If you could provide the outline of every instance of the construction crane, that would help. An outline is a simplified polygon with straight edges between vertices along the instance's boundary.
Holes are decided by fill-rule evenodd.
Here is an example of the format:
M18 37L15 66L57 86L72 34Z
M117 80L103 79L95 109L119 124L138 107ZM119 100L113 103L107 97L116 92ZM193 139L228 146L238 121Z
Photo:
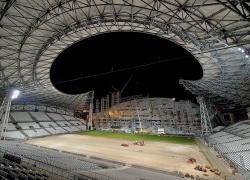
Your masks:
M111 87L115 90L117 91L117 93L116 98L114 94L115 93L110 92L112 93L111 100L111 106L112 106L116 104L121 102L120 101L121 94L125 89L131 80L133 76L132 74L120 91L112 85Z
M130 77L121 90L122 91L120 91L112 85L111 87L121 94L125 89L131 80L133 76L132 74Z

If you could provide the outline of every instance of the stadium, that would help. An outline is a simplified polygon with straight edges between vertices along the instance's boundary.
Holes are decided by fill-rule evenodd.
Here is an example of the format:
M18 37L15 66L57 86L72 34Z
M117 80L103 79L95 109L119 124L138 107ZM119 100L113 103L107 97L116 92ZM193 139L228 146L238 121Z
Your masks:
M160 180L199 179L250 180L250 72L250 4L248 0L100 0L1 0L0 5L0 93L1 104L0 115L1 120L0 161L0 179L41 180L107 180L111 179L126 180ZM167 97L170 95L153 97L137 94L136 87L132 96L124 96L123 91L130 82L133 76L131 76L120 91L112 85L117 92L102 92L107 96L96 97L95 87L90 84L77 84L88 88L84 92L72 94L61 91L57 85L66 82L60 80L54 84L51 72L60 55L80 42L88 42L95 37L119 32L126 33L138 33L159 38L172 43L188 52L201 67L202 77L194 80L179 78L178 84L191 94L195 99ZM170 89L175 89L161 77L159 81L146 79L148 89L151 85L156 92L166 86ZM107 42L99 41L93 48L95 52L82 51L82 55L98 54L98 47L108 47L107 56L113 53ZM163 67L164 60L158 57L156 61L148 61L141 65L130 68L124 66L125 70L139 68L158 63ZM137 51L131 44L120 51L125 55L130 51ZM87 79L70 76L72 72L66 71L63 76L73 79ZM85 61L82 69L96 72ZM111 73L123 71L114 69L113 60ZM170 49L167 53L182 54ZM125 42L119 42L113 46L119 47ZM68 58L68 68L74 61ZM104 82L94 82L104 88ZM150 56L146 50L139 53ZM98 76L104 76L105 72L99 72ZM152 86L153 82L157 82L160 86ZM145 46L157 46L149 43ZM148 71L149 76L153 76L152 72ZM71 85L64 85L73 90ZM173 61L180 57L169 59Z

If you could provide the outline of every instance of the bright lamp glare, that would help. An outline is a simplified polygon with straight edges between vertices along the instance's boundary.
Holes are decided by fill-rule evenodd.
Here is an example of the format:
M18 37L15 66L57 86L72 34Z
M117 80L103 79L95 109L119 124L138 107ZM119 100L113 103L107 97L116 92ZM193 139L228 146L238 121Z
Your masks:
M244 53L244 49L242 49L241 52Z
M238 50L241 51L241 48L239 46Z
M16 89L13 93L12 97L10 98L13 99L14 99L18 97L19 93L18 89L17 91Z
M249 58L249 56L247 55L244 57Z
M173 101L175 101L175 98L172 98Z

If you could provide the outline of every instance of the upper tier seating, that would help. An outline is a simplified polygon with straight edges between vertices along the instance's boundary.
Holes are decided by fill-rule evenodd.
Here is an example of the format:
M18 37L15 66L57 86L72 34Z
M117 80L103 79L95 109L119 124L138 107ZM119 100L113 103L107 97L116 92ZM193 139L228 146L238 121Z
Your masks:
M33 121L30 115L26 112L11 112L13 113L9 113L11 114L9 115L13 117L15 121L20 122L32 122Z
M50 121L49 117L43 112L30 112L31 115L39 121Z

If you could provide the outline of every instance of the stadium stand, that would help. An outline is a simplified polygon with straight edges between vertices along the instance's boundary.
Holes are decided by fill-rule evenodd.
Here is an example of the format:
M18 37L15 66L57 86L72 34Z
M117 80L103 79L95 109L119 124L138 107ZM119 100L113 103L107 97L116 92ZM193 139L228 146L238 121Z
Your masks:
M72 125L79 126L77 125L82 125L82 123L78 121L69 121Z
M56 123L52 122L40 122L41 125L46 128L49 127L57 127L58 125Z
M62 128L68 131L68 132L72 132L79 131L79 129L73 126L69 127L64 127Z
M55 121L57 121L66 120L64 119L63 118L61 115L53 113L47 113L47 115Z
M22 139L36 137L66 133L70 133L83 130L86 130L86 126L84 124L73 117L67 116L62 116L58 114L53 113L35 112L13 112L9 114L11 115L7 128L6 137L7 138Z
M250 127L248 123L250 122L249 120L245 121L244 121L236 123L227 127L221 131L205 137L205 139L209 145L211 147L224 157L226 159L233 163L236 167L242 171L249 171L250 169L250 140L248 136L248 134L250 131L249 127Z
M7 138L16 139L25 139L25 136L19 131L7 131L5 134L6 139Z
M36 129L35 131L33 130L24 130L25 133L30 137L36 137L50 135L46 130L42 129Z
M49 117L43 112L30 112L31 115L39 121L50 121Z
M81 125L79 126L76 127L82 130L86 130L86 126L84 125Z
M10 130L16 130L16 126L12 123L8 123L7 127L9 131Z
M61 116L63 117L67 120L74 120L75 121L77 119L73 118L75 117L64 115Z
M57 134L60 133L67 133L67 131L60 127L55 127L56 132Z
M19 126L23 129L32 129L32 127L36 129L42 128L36 123L32 122L29 123L18 123Z
M71 126L69 125L71 124L66 121L58 121L57 124L63 127L66 126Z
M17 122L33 122L33 121L30 115L26 112L14 112L10 113L10 116L14 118L13 119Z

